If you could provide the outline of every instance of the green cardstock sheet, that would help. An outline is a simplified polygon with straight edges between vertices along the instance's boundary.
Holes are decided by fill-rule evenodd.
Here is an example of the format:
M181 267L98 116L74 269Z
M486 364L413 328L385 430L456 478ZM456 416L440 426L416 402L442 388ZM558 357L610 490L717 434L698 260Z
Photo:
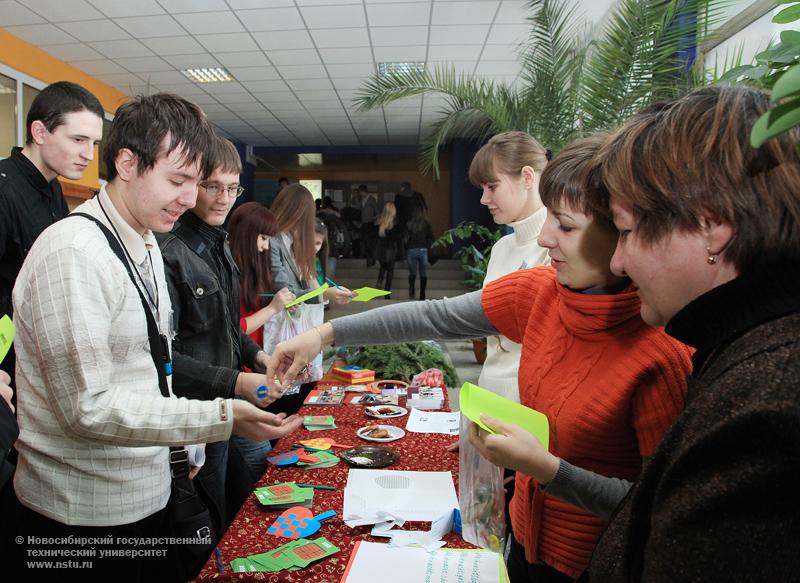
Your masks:
M369 301L378 297L389 295L392 291L381 290L376 288L368 287L362 287L352 291L357 294L352 301L357 302L365 302Z
M312 290L296 298L289 303L285 304L285 308L289 308L295 305L303 303L324 293L330 286L326 283L318 288Z
M3 315L0 319L0 361L1 363L12 346L15 333L15 329L11 318L7 315Z
M500 396L476 385L466 382L462 387L459 395L460 411L484 430L495 433L480 420L480 415L484 414L504 422L520 426L527 430L540 440L546 449L549 449L549 423L547 417L542 413Z

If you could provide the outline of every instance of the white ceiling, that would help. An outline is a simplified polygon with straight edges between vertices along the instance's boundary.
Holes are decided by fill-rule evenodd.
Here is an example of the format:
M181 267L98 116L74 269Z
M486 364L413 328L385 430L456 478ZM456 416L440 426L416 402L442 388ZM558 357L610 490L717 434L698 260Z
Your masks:
M425 61L429 67L447 62L466 72L513 83L520 69L515 50L528 34L525 0L113 0L0 0L0 27L126 93L165 91L176 92L200 104L217 127L230 137L252 145L418 144L442 103L435 97L405 99L378 111L357 112L351 101L365 78L376 71L377 63L384 61ZM193 84L180 73L180 68L225 66L237 81L217 84Z

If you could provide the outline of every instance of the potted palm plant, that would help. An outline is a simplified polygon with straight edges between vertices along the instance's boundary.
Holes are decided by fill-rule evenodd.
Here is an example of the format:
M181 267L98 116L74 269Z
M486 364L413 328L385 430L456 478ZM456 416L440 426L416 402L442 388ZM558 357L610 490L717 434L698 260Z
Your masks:
M648 104L680 95L693 85L710 83L701 62L692 69L693 49L723 17L727 0L618 0L596 37L587 36L587 22L578 12L579 3L568 0L533 0L529 2L531 31L528 42L520 48L521 70L515 85L497 83L474 75L458 74L453 67L443 66L428 70L408 70L373 76L364 83L354 101L363 110L381 107L403 98L428 94L438 94L446 98L442 113L421 152L420 167L438 176L439 149L454 137L467 137L480 142L499 132L517 130L528 132L555 152L574 138L613 127Z

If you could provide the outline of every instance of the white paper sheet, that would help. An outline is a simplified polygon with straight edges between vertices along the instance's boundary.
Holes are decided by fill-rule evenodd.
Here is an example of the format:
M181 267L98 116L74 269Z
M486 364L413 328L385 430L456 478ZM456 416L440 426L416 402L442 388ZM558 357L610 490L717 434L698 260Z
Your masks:
M451 435L458 435L460 422L460 412L438 412L426 411L412 408L407 423L406 430L410 432L427 433L439 433Z
M378 470L350 469L344 493L343 520L351 527L367 524L374 524L387 521L387 514L397 518L415 521L434 521L459 506L451 472L425 472Z
M400 583L432 581L444 583L451 583L475 581L482 583L504 583L508 580L501 557L496 553L483 550L437 550L430 553L421 548L413 547L392 548L384 544L360 541L343 583L374 583L379 579L381 583Z
M449 511L433 522L429 531L407 531L394 529L395 526L402 526L404 522L375 524L371 532L372 536L390 538L390 547L398 547L416 545L423 548L429 552L445 546L446 542L441 539L452 530L454 521L453 511Z

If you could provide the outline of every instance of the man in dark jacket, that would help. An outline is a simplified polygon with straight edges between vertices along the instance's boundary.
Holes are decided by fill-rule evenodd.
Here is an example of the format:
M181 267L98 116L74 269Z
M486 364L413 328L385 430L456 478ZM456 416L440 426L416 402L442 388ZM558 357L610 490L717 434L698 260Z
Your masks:
M275 399L257 390L266 382L263 374L242 372L244 366L263 372L266 354L240 327L239 271L233 259L227 240L227 233L222 226L236 199L244 190L239 184L241 161L234 145L222 138L217 138L215 144L215 169L207 179L200 182L196 207L183 215L170 233L157 236L163 257L169 292L172 303L175 333L173 357L174 366L173 389L177 396L204 400L240 396L263 408ZM233 437L228 441L206 444L206 461L196 478L215 505L218 516L218 534L224 532L229 518L233 516L263 471L270 441L255 443L240 437ZM229 491L226 496L226 481Z
M0 316L7 314L12 317L11 293L22 264L30 248L44 229L69 213L58 178L80 179L95 154L95 147L102 136L103 109L97 98L81 86L63 80L47 87L39 93L32 103L26 121L26 145L22 148L14 147L9 157L0 161ZM0 366L13 378L15 358L12 350Z

